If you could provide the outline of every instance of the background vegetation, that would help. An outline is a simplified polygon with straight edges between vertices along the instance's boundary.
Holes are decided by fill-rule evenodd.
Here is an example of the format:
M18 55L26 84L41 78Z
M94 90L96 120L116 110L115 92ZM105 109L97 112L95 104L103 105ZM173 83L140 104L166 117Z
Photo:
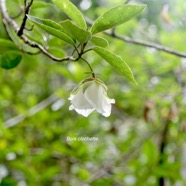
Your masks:
M186 150L185 140L186 124L186 72L186 54L180 53L185 51L186 4L184 0L132 0L125 2L131 4L147 4L146 8L140 15L123 25L116 28L113 32L125 36L123 40L114 36L100 34L108 39L109 43L108 49L122 56L130 66L138 83L138 86L132 84L125 78L118 73L95 53L88 53L86 57L99 78L103 80L108 87L108 95L116 100L116 104L113 105L111 117L106 118L95 112L86 118L68 109L70 104L68 98L72 89L83 79L87 77L88 67L84 62L67 62L57 63L43 54L31 55L25 53L19 65L15 68L8 70L0 68L0 85L1 89L0 98L0 185L5 186L61 186L72 186L76 185L85 186L115 186L155 186L159 185L182 186L186 185L186 160L185 156ZM28 37L49 48L49 51L58 57L62 57L71 52L68 45L56 38L50 36L35 25L32 31L25 31ZM89 19L94 20L107 9L124 2L123 0L93 0L74 0L72 1ZM49 18L59 22L67 17L50 1L43 1L35 0L30 10L30 14L42 18ZM7 1L7 8L10 15L14 18L24 8L24 0ZM98 141L94 142L74 141L66 141L67 137L98 137ZM20 47L31 52L37 52L37 50L25 45L10 28L10 32L16 42L20 42ZM3 24L1 16L0 29L0 39L9 39ZM23 15L14 19L20 26ZM7 49L0 43L0 55ZM27 27L31 28L33 22L27 21ZM146 42L157 43L150 47ZM175 49L174 53L168 49ZM135 43L136 39L142 41Z

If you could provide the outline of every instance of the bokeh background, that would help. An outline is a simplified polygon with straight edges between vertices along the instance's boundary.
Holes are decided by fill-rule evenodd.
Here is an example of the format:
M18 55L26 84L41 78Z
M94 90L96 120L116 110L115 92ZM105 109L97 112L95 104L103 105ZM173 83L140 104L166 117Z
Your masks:
M182 186L186 185L186 84L186 59L156 49L125 42L109 36L102 34L109 42L108 49L117 54L121 55L130 66L138 83L138 86L132 84L125 78L119 74L109 65L97 55L92 52L86 54L86 58L90 63L97 75L108 87L108 95L117 101L113 106L111 116L107 118L95 112L86 118L68 109L70 104L68 98L72 89L83 79L87 77L88 68L85 63L69 62L57 63L42 54L32 55L24 54L21 62L16 68L9 70L0 69L0 186L90 186ZM147 4L146 8L140 15L123 25L116 28L114 32L136 39L160 44L181 52L186 52L185 46L186 40L186 2L182 0L133 0L129 1L119 0L73 0L72 2L89 18L94 20L106 10L121 3L138 4ZM59 57L72 53L71 48L63 42L49 35L35 26L32 32L26 31L28 37L48 48L50 52ZM29 14L43 18L47 18L59 21L67 18L56 6L49 1L35 0ZM19 13L24 4L24 0L7 0L7 8L10 15L15 16ZM98 137L98 141L94 142L74 141L66 141L67 137ZM0 38L9 39L4 29L1 18L0 27ZM29 47L20 42L20 46L32 52L38 51ZM14 20L20 25L22 19L22 15ZM10 28L16 42L19 40ZM26 26L31 27L32 23L28 21ZM3 49L2 45L0 51L1 56Z

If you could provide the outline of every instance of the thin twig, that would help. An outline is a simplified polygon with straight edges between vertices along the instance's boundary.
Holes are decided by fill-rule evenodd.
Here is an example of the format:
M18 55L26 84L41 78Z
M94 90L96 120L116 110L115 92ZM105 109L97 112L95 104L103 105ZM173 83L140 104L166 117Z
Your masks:
M90 48L86 50L83 52L83 55L88 52L94 49L92 48Z
M81 44L80 44L76 46L75 46L74 50L72 52L71 56L73 56L76 51L78 55L79 53L78 49Z
M111 33L107 31L107 32L104 33L106 34L113 37L129 43L133 43L134 44L148 47L156 49L170 54L180 57L186 58L186 53L184 53L174 50L162 45L153 43L152 42L148 42L140 40L136 40L129 37L120 35L115 33L116 32L112 33L114 32Z
M126 42L142 46L153 48L157 50L165 52L179 57L186 58L186 53L180 52L167 47L162 45L150 42L142 41L143 40L138 40L125 36L117 34L114 30L114 32L105 31L104 33L114 38L116 38ZM75 59L70 56L63 58L58 58L49 53L44 47L30 40L24 35L22 34L20 37L24 42L32 47L38 48L44 54L55 61L60 62L69 60L76 61L78 60L76 59ZM7 12L5 4L5 0L0 0L0 7L3 21L5 24L5 19L7 23L12 26L15 32L18 33L20 29L15 21L11 19ZM91 25L93 22L91 19L87 18L86 19L87 23Z
M10 119L4 122L4 126L7 128L9 128L14 126L23 121L27 118L32 116L41 111L50 105L58 99L60 99L54 94L51 95L47 98L36 105L32 107L23 114L21 114Z
M27 14L29 14L29 11L31 6L33 2L33 0L31 0L25 7L24 16L21 26L17 34L19 36L21 36L22 35L26 25L27 18Z
M50 53L41 45L28 39L23 33L20 37L20 39L22 39L24 43L29 45L30 46L34 48L38 48L41 52L53 60L57 62L61 62L69 60L73 61L77 60L72 57L73 56L68 56L64 58L58 58L54 56ZM0 10L2 17L3 22L4 24L7 29L9 24L13 29L15 33L18 33L20 29L16 22L12 19L10 17L8 13L7 14L6 3L5 5L6 1L7 0L0 0ZM10 34L9 37L11 38Z
M174 50L163 45L158 44L150 42L139 40L134 39L127 36L120 35L115 32L115 30L110 31L112 32L106 31L104 33L114 38L121 40L125 42L134 44L147 47L153 48L157 50L161 51L174 55L178 57L186 58L186 53L180 52L176 50ZM86 17L86 22L91 25L93 24L93 21L89 18Z
M25 30L30 31L32 31L34 27L34 25L32 25L31 28L29 28L25 27Z
M23 10L20 10L20 11L17 15L13 16L11 16L11 19L15 19L19 17L23 12Z

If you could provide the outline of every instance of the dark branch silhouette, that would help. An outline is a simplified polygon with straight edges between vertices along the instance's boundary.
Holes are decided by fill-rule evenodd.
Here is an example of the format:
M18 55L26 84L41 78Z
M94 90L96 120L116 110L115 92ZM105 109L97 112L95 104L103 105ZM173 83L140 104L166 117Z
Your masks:
M57 62L61 62L69 60L73 61L77 60L72 57L73 56L68 56L64 58L58 58L53 55L46 50L43 46L29 39L23 34L18 36L22 39L24 43L25 43L34 48L38 48L43 54L47 56L53 60ZM20 29L19 26L17 24L9 15L6 8L6 1L4 0L0 0L0 10L2 17L3 23L7 32L8 28L8 26L11 26L15 32L16 33L18 34L20 30ZM10 33L8 31L7 33L11 39ZM24 30L24 28L21 29L22 30Z
M50 58L55 61L60 62L61 62L69 60L73 61L77 61L78 59L73 58L72 56L68 56L64 58L58 58L53 55L46 50L43 46L35 42L34 42L26 37L23 32L26 27L26 21L27 19L26 14L29 13L29 10L33 2L33 0L29 1L31 2L27 4L26 0L25 3L25 14L23 20L23 21L20 27L17 24L10 16L7 11L6 6L6 1L4 0L0 0L0 8L3 22L8 35L11 39L10 33L8 31L8 26L11 26L17 34L24 42L25 43L34 48L38 48L42 53ZM120 35L115 32L115 30L114 28L111 32L107 31L103 32L106 34L114 38L121 40L125 42L130 43L141 46L153 48L157 50L161 51L174 55L178 57L186 58L186 53L180 52L167 47L159 44L145 41L139 40L134 39L127 36ZM87 18L86 17L86 22L91 25L93 22L91 19Z
M21 26L17 34L19 36L21 36L22 35L25 28L27 19L27 15L29 12L31 6L33 2L33 0L31 0L25 7L24 16Z

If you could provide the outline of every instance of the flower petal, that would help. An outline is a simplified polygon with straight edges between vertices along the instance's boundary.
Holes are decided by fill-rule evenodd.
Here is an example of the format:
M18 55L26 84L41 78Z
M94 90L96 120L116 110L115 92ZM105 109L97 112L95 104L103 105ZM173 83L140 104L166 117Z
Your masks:
M102 114L104 113L103 104L102 105L102 100L104 96L104 91L102 90L104 90L100 84L94 81L85 91L84 94L86 99L96 110L98 112Z
M75 109L77 113L82 115L86 117L88 117L90 113L91 114L95 109Z
M70 105L69 110L73 110L73 109L80 114L86 117L91 113L94 109L84 97L82 90L81 88L78 93L77 91L77 94L76 95L72 94L70 95L69 100L71 100L71 104L73 105Z
M98 79L88 78L80 83L73 91L69 98L68 98L71 102L71 104L69 108L69 110L76 110L76 112L86 117L95 110L100 113L106 117L110 116L111 112L111 104L115 103L115 101L114 99L110 99L107 95L107 87L102 81Z
M84 94L88 102L95 108L97 112L101 113L102 115L106 117L110 116L111 112L111 103L115 103L115 100L113 99L108 98L106 90L107 90L107 86L99 82L94 81L87 89Z
M113 99L108 98L105 94L105 97L103 97L102 102L104 112L101 114L104 115L106 117L110 116L111 112L111 103L115 103L115 100Z

